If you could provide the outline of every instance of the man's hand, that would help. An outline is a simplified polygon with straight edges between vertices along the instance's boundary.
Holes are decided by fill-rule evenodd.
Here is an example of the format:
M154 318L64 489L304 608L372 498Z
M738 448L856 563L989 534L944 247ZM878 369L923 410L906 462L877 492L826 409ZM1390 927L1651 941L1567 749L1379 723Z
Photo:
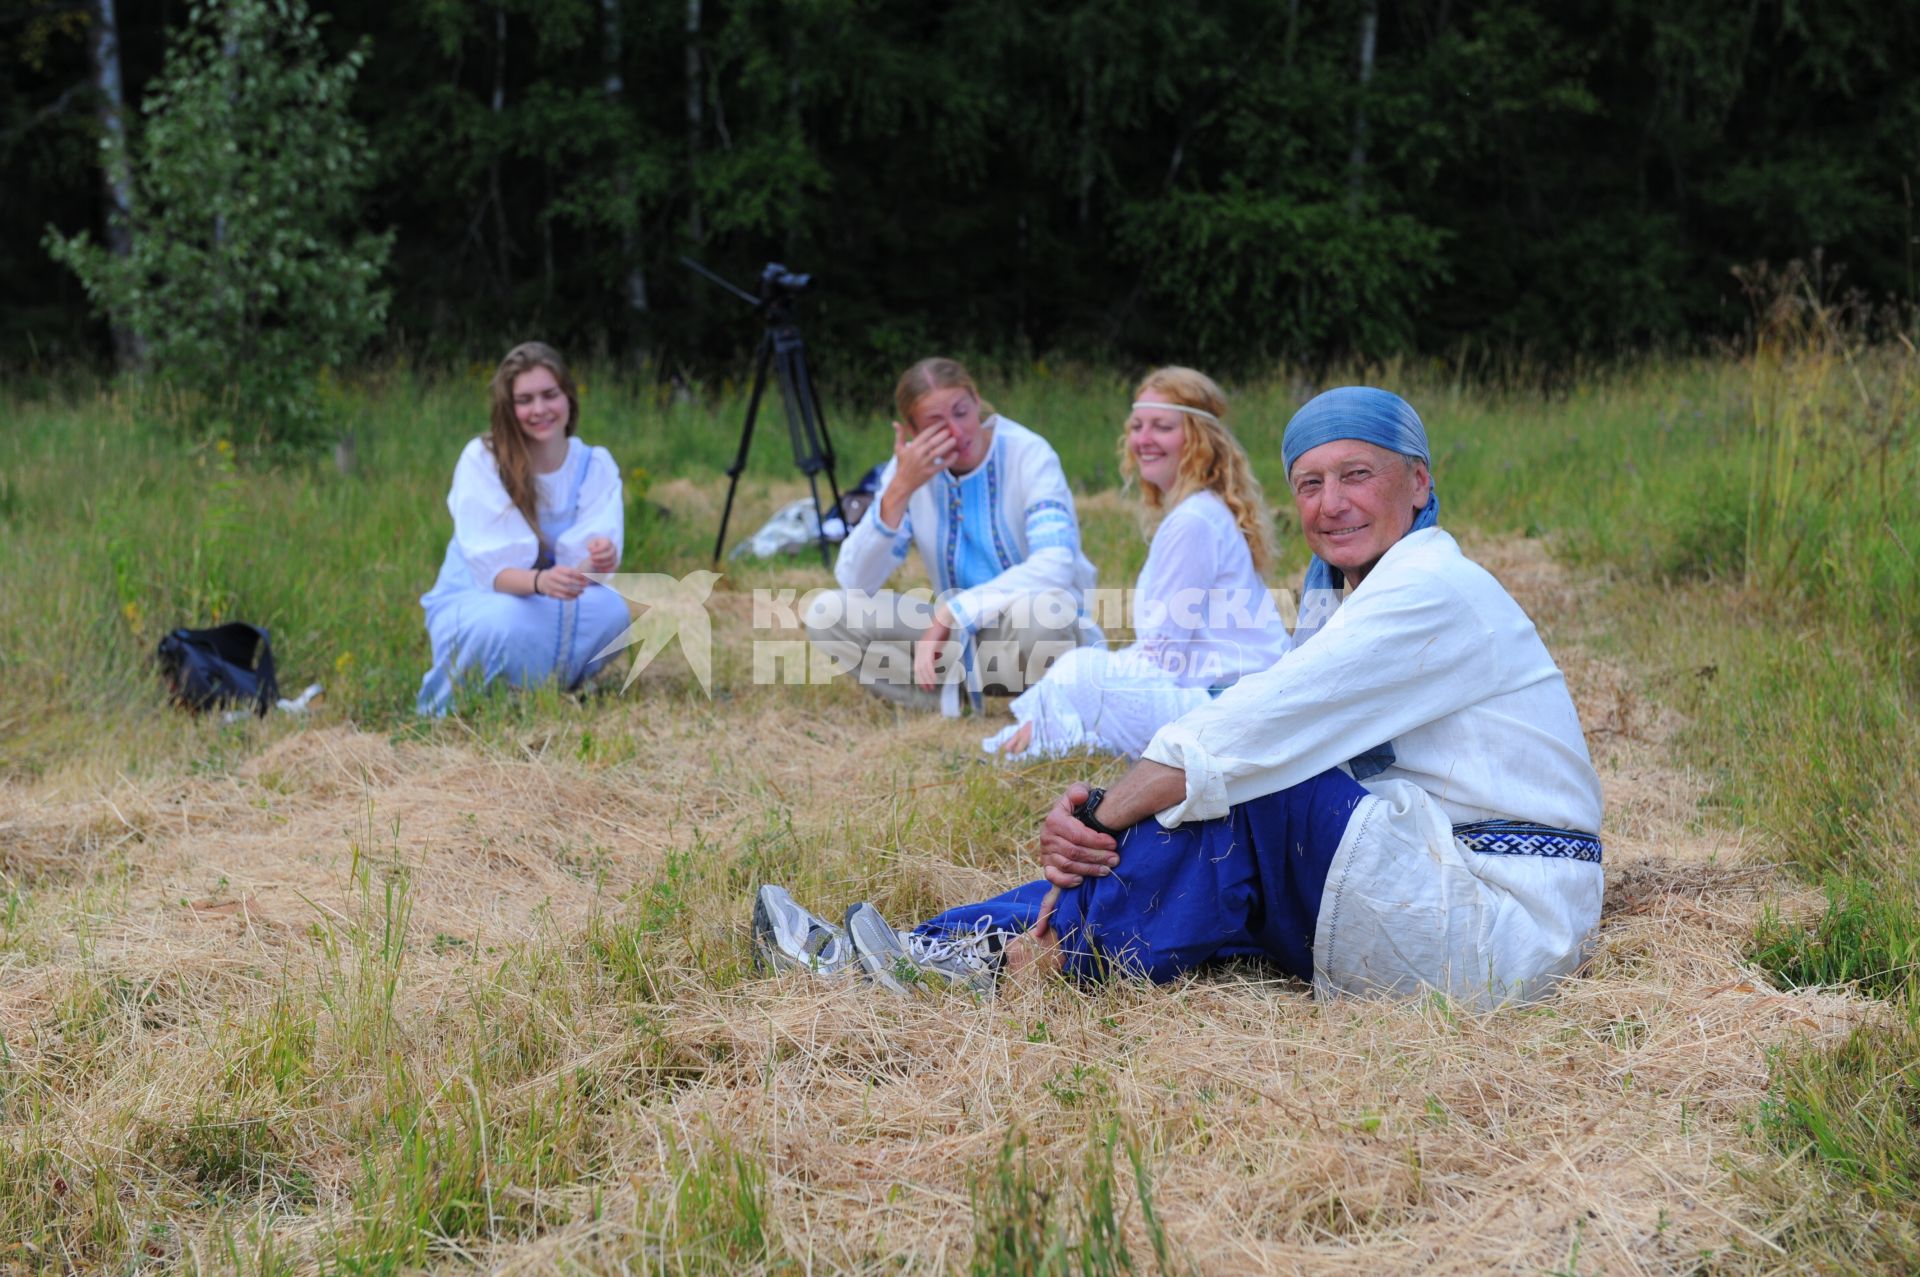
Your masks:
M942 649L951 634L953 621L952 615L943 603L936 606L929 626L922 638L915 642L913 652L914 681L917 686L926 691L934 690L937 680L936 664Z
M1106 876L1119 862L1116 840L1086 827L1072 812L1090 796L1089 786L1075 782L1050 810L1043 823L1037 856L1047 882L1057 887L1075 887L1088 877ZM1123 831L1157 812L1179 803L1186 795L1186 774L1181 770L1143 759L1107 791L1096 816L1106 827Z
M949 465L955 448L950 428L944 425L930 431L910 437L902 423L894 422L896 468L879 502L882 521L888 526L897 528L912 494Z
M1105 876L1119 863L1116 840L1085 825L1074 814L1074 809L1086 801L1091 791L1086 784L1075 782L1050 809L1043 823L1037 857L1046 880L1055 887L1077 887L1086 877Z

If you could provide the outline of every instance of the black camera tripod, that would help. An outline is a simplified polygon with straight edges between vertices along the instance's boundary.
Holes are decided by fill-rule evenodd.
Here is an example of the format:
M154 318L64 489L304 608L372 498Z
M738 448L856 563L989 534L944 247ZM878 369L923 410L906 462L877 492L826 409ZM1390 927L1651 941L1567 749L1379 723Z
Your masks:
M768 263L761 273L759 295L748 293L694 260L683 256L681 262L763 313L764 330L755 354L752 388L736 456L727 471L729 487L712 559L718 564L724 551L725 537L740 477L746 467L758 411L771 367L777 379L795 465L808 478L815 516L816 540L824 563L830 563L829 542L823 531L824 515L819 498L818 478L824 471L835 508L841 499L835 475L835 459L819 398L807 365L805 344L791 312L791 302L810 282L809 275L792 273L779 263Z

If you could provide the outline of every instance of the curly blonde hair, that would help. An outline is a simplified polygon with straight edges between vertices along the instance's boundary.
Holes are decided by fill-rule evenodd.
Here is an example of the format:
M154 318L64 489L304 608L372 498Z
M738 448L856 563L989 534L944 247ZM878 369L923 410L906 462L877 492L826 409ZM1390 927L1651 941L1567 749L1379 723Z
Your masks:
M547 344L535 341L520 344L507 353L491 379L491 419L489 443L503 487L543 545L547 544L537 516L537 494L529 452L514 409L513 386L519 376L541 366L551 372L569 405L569 417L564 433L570 437L578 433L579 401L576 386L561 355Z
M1227 505L1247 543L1256 571L1264 577L1270 571L1276 556L1272 520L1261 485L1253 473L1248 455L1226 423L1228 404L1224 392L1212 379L1192 368L1169 366L1154 370L1143 379L1133 395L1136 402L1151 393L1164 400L1211 414L1217 421L1182 412L1182 446L1176 478L1170 490L1163 492L1151 484L1140 483L1142 501L1155 520L1190 494L1203 489L1214 491ZM1119 440L1120 466L1124 482L1131 487L1139 479L1138 465L1127 445L1127 434L1124 426Z

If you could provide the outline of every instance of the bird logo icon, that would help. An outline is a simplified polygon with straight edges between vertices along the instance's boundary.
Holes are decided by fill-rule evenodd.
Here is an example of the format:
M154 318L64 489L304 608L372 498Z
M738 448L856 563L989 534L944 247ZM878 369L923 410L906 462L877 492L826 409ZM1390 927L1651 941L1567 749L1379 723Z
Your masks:
M678 636L685 659L704 691L711 697L712 653L711 621L705 603L722 574L698 569L679 579L662 573L612 574L587 573L592 580L615 590L633 606L635 618L626 630L596 654L596 661L631 645L637 648L622 688L623 692L665 647Z

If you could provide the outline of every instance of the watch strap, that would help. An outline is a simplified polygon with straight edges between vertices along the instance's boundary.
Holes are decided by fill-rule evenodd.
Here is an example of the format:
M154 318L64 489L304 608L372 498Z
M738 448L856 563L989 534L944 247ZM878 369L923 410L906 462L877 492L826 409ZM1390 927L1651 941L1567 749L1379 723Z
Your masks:
M1096 787L1091 789L1087 798L1073 809L1073 814L1082 824L1095 831L1116 839L1120 838L1120 832L1108 826L1098 819L1097 809L1107 793L1104 788Z

